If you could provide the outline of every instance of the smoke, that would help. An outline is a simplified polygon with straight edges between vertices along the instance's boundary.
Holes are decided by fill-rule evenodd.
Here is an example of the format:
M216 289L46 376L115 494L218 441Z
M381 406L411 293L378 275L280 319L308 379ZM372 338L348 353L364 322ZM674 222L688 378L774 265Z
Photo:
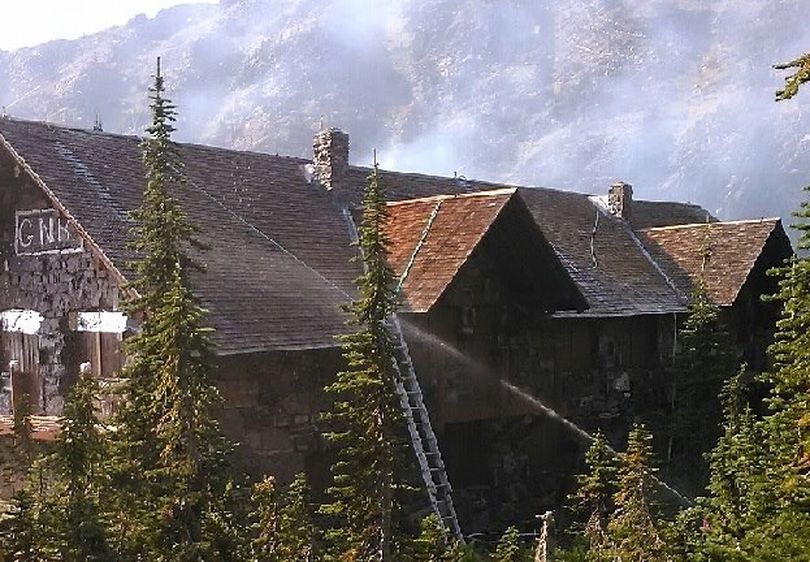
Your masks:
M770 66L807 50L810 40L803 0L719 0L713 3L696 0L502 0L230 0L221 4L177 7L89 37L0 55L0 105L11 105L12 116L88 125L98 112L108 131L141 131L147 119L145 90L156 54L163 54L168 83L180 110L179 139L306 156L320 119L351 133L354 162L367 164L375 147L385 167L449 175L455 171L467 177L601 193L617 178L631 182L638 197L693 201L726 218L790 214L810 176L808 91L789 102L775 103L772 98L782 79Z

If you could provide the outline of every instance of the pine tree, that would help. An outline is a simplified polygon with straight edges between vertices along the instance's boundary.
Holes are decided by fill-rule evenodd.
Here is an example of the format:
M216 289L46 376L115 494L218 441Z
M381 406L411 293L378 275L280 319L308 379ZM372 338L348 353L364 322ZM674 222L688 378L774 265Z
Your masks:
M310 504L309 489L305 475L302 473L297 475L283 495L281 504L278 510L278 546L277 550L280 562L308 562L314 559L315 555L316 528L313 522L313 516Z
M252 509L251 514L251 561L273 562L279 560L277 547L278 539L278 513L277 494L275 480L272 476L266 476L264 479L254 484L251 496Z
M11 445L3 450L3 474L6 485L13 487L20 486L20 475L26 475L26 480L14 494L5 513L0 514L0 561L54 560L56 555L51 525L46 524L43 514L42 487L38 491L33 481L39 481L42 470L43 458L37 455L33 437L33 426L31 420L30 400L25 395L16 402L13 411L13 437L9 440L4 440L4 445Z
M387 215L383 187L376 162L362 200L363 213L359 229L359 246L365 271L358 279L359 298L350 307L354 332L342 337L343 355L348 367L337 374L335 381L325 389L336 398L326 418L333 429L325 435L337 449L337 460L333 466L334 483L329 490L331 502L321 507L321 512L334 518L338 523L326 533L334 554L347 560L378 561L390 560L394 541L392 521L394 517L397 459L402 449L400 434L401 419L394 392L393 343L385 322L395 310L394 275L386 260L387 241L382 228Z
M810 53L801 56L789 62L775 65L774 68L778 70L786 70L795 69L792 74L785 78L785 88L776 92L776 100L780 101L789 99L795 96L798 92L802 84L810 81Z
M509 527L500 538L492 558L492 562L521 562L523 559L519 541L519 534L517 528L513 527Z
M53 476L48 488L49 501L47 507L58 530L58 540L62 559L68 562L111 560L112 553L107 541L107 530L103 520L100 498L102 487L106 484L103 480L103 466L107 449L95 408L95 402L99 392L98 384L91 374L82 373L67 396L61 430L57 440L54 453L47 461Z
M708 468L705 457L717 441L722 410L718 398L724 381L735 368L732 342L719 317L719 308L710 300L701 281L693 294L686 319L678 334L680 348L674 359L673 375L673 393L667 456L668 477L676 479L683 487L687 484L696 492L703 488L708 479Z
M634 426L629 435L627 449L618 455L618 476L617 489L614 495L615 510L608 523L608 529L614 545L612 554L615 560L621 562L646 562L671 560L667 547L658 531L650 505L650 481L653 475L652 460L652 435L642 426Z
M679 518L679 533L689 555L697 560L699 554L709 559L733 559L734 554L741 552L742 542L748 532L758 525L758 520L763 514L760 510L765 507L757 498L768 491L761 486L767 485L764 475L764 464L765 452L756 419L746 398L745 377L745 365L735 376L728 379L722 391L723 415L723 434L709 456L711 477L707 488L710 493L708 498L701 498L696 507L686 510Z
M612 511L612 496L614 492L616 472L616 468L613 454L604 435L600 432L595 435L585 459L588 472L578 476L577 481L578 486L575 498L578 509L587 513L588 518L585 529L585 537L589 543L588 560L595 562L609 559L611 545L607 530L607 517Z
M16 493L12 501L12 506L8 513L0 520L0 553L3 562L23 562L40 561L45 562L57 559L55 549L47 544L51 534L47 528L42 522L39 511L40 504L31 488L25 488Z
M413 541L411 554L409 559L415 562L462 562L463 552L461 546L442 524L436 514L432 513L422 519L420 524L421 530L420 535Z
M140 331L126 345L130 361L123 374L127 377L126 398L116 420L119 436L113 482L117 490L115 522L121 533L131 539L124 547L128 555L170 560L228 559L236 542L227 503L231 476L227 460L232 447L222 435L213 413L220 397L212 383L213 357L210 330L205 327L206 313L191 290L190 273L198 267L189 252L203 247L172 192L185 182L182 163L171 137L176 109L165 96L159 61L154 85L150 90L152 121L142 147L147 183L141 206L133 215L136 222L133 247L139 260L133 264L138 278L133 284L139 296L128 303L129 314L141 319Z

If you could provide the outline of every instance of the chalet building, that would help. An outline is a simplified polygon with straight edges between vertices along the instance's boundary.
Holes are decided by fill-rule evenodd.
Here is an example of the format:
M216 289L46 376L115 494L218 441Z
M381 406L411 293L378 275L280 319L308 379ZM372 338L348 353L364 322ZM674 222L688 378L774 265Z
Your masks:
M720 222L695 205L634 200L631 185L617 182L600 196L382 170L381 177L389 197L390 264L401 279L401 321L455 491L465 530L486 529L493 517L513 520L561 504L571 470L579 461L585 444L569 422L591 432L599 427L618 440L631 421L668 402L670 385L664 370L677 346L677 328L698 282L721 308L737 345L739 358L760 367L776 311L759 297L775 289L765 272L792 253L779 219ZM179 147L189 181L176 194L209 250L199 257L208 269L192 280L216 330L223 427L241 445L242 457L251 472L271 471L284 480L301 469L322 480L327 465L316 422L327 403L321 390L343 364L335 337L346 330L342 305L355 295L353 280L359 273L351 241L352 225L369 169L349 165L349 137L333 128L316 134L312 160L186 144ZM39 415L59 416L65 394L84 361L104 381L114 379L124 362L120 344L136 323L120 311L132 276L127 239L145 182L138 138L2 118L0 128L0 408L6 413L24 396ZM477 506L498 505L497 513Z

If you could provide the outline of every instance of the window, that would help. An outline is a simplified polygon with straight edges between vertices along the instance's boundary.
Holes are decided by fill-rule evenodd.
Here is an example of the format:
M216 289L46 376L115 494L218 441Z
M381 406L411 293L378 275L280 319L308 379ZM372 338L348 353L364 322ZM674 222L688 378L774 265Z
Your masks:
M126 328L127 318L124 314L117 312L98 311L94 312L79 312L71 314L69 321L72 330L69 355L69 363L70 375L74 377L79 373L81 363L89 362L91 366L91 373L98 378L114 378L123 365L122 343L123 333Z
M40 400L39 359L39 338L37 334L43 317L34 311L15 309L0 312L0 369L2 384L2 389L0 401L2 410L11 413L13 407L18 407L19 400L26 399L33 413L38 413Z

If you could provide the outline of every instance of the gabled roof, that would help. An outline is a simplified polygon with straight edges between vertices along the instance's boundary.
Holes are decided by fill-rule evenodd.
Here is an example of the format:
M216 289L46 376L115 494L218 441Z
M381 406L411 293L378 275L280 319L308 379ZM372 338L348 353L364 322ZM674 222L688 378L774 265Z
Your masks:
M340 205L358 203L370 169L350 166L343 194L330 193L311 180L310 160L180 143L179 148L189 180L176 194L210 250L200 256L208 271L193 278L195 289L209 312L220 354L335 346L335 336L345 331L346 314L339 307L355 295L353 280L360 272L359 264L349 262L355 254ZM656 314L684 311L689 293L668 252L651 242L656 234L640 226L706 221L706 211L692 205L633 201L631 223L608 214L585 195L544 188L521 188L472 180L383 171L380 177L391 201L418 200L391 204L392 265L403 272L439 199L426 199L444 194L444 201L405 281L406 306L415 311L429 309L506 206L519 200L538 228L538 238L561 266L585 301L583 315L600 316ZM51 199L54 206L68 216L103 261L125 279L133 275L127 266L132 257L126 245L132 224L128 213L139 205L145 179L138 138L54 126L42 123L0 119L0 144ZM756 233L745 229L738 237L754 236L740 246L758 248ZM734 276L727 284L745 282Z
M671 280L686 294L690 294L702 279L708 296L719 306L729 306L733 304L769 240L779 237L783 250L775 258L777 262L789 254L790 246L779 219L770 218L755 220L706 223L652 228L639 231L639 236L650 253Z
M628 223L605 212L586 195L541 188L522 188L519 192L546 238L562 258L563 263L590 307L581 314L593 316L622 316L666 313L684 311L686 306L685 298L667 280L655 262L646 253Z
M339 305L347 301L354 290L352 281L358 270L348 262L355 253L349 244L346 223L324 190L307 182L301 169L306 160L184 144L179 147L189 182L176 193L191 221L200 228L200 237L211 249L200 256L208 271L193 278L195 290L210 313L210 321L216 329L215 339L221 353L334 346L336 335L345 331L345 316ZM125 265L132 259L126 245L132 225L127 213L138 206L145 181L138 138L11 120L0 120L0 135L5 143L64 207L126 278L131 274Z
M515 191L513 188L458 196L439 196L401 201L388 204L388 219L385 226L385 233L390 240L388 262L398 278L402 279L402 309L409 312L426 312L438 299L487 232Z
M385 233L389 239L389 263L402 284L402 308L408 312L427 312L439 299L467 261L486 238L504 230L495 227L497 221L509 221L512 230L500 238L508 238L507 247L514 249L519 243L514 237L531 238L531 252L522 252L515 261L521 262L513 269L513 273L527 278L523 286L533 287L534 292L545 288L544 283L556 275L569 285L566 297L574 294L573 298L557 299L545 298L547 306L572 308L585 305L570 279L565 278L564 270L553 252L542 250L549 245L542 237L515 188L500 189L453 195L443 195L388 203L388 219L385 226ZM539 268L546 279L528 278L536 272L528 266L535 262L542 262ZM499 251L499 258L507 258L508 251Z

